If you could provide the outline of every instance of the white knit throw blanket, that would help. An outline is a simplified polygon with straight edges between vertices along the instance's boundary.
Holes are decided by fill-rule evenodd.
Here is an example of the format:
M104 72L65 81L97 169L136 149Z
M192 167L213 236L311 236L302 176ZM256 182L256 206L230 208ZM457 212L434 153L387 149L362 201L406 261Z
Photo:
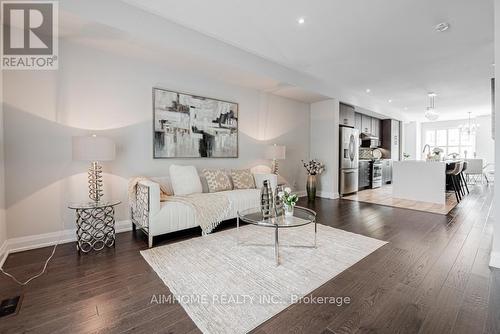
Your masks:
M208 234L228 215L231 210L231 203L226 195L221 193L202 193L192 194L185 196L169 196L162 192L159 199L163 202L169 201L182 203L188 205L194 209L196 222L202 228L203 234ZM134 209L135 208L136 196L136 188L138 183L143 180L151 180L146 177L135 177L129 181L128 190L129 201Z
M209 234L214 228L218 226L223 219L227 217L231 209L231 202L225 194L219 193L198 193L196 194L192 194L185 196L170 196L166 198L166 201L179 202L191 206L195 213L196 222L202 229L203 234Z

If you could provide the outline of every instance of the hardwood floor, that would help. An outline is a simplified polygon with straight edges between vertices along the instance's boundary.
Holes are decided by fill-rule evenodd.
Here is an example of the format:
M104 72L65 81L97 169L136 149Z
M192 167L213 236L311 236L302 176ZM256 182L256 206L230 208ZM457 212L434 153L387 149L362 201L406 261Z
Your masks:
M256 328L254 333L442 333L500 333L500 270L489 270L488 265L492 234L491 211L493 190L485 184L472 188L471 194L447 215L441 215L345 200L317 200L307 206L318 212L318 222L327 225L387 241L387 244L314 291L312 296L347 296L352 299L350 305L338 306L330 304L295 304ZM200 333L196 326L179 304L150 304L152 295L168 294L168 290L139 254L139 250L147 248L145 241L128 233L118 234L116 248L90 255L78 256L73 243L59 246L46 274L22 289L5 276L0 276L0 298L23 294L24 298L19 314L0 320L0 333L82 333L91 332L114 333L126 332L143 333ZM50 247L10 255L4 267L23 280L41 269L42 263L51 251ZM162 244L199 236L199 230L191 230L157 241Z
M392 185L383 185L382 187L374 189L369 189L363 190L351 195L345 196L344 199L383 205L400 208L409 209L428 212L446 215L458 204L454 192L448 192L445 194L446 198L444 204L440 204L418 201L396 198L392 194Z

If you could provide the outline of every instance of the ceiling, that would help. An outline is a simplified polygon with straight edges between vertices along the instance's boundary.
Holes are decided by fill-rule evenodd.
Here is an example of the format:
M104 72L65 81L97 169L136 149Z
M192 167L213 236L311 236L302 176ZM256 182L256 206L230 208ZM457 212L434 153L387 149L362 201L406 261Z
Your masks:
M428 103L427 92L437 92L436 106L441 114L440 119L465 118L470 110L474 115L485 114L490 111L490 79L494 73L493 18L493 0L351 0L347 1L265 0L240 1L230 0L124 0L128 3L235 46L298 71L310 74L328 83L356 92L361 96L368 95L383 107L398 109L410 119L422 120L424 110ZM448 22L451 28L441 33L434 30L434 26L441 22ZM296 20L302 16L306 21L301 26Z

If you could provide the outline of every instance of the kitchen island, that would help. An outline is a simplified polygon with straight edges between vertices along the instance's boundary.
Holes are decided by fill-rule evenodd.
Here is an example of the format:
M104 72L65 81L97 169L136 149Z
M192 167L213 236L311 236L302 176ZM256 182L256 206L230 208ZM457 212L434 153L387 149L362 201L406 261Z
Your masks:
M406 160L404 161L396 161L393 163L392 194L394 198L398 198L423 202L442 204L446 203L446 162L411 160Z

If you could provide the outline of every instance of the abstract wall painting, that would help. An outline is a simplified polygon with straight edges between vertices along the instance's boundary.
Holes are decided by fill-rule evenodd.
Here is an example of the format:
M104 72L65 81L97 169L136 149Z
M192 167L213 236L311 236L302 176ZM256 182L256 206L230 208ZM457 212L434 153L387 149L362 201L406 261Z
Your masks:
M154 158L238 158L238 104L236 103L171 91L153 87Z

